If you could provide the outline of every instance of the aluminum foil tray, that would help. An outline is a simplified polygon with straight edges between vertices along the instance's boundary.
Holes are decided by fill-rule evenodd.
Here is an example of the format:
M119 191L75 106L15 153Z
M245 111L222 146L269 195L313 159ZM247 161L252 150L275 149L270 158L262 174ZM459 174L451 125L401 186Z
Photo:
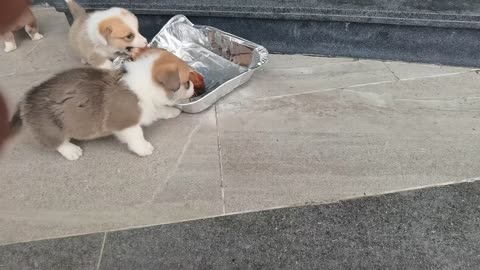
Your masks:
M203 95L190 98L189 100L185 100L176 105L181 110L188 113L198 113L208 108L221 98L249 80L257 69L263 65L268 61L268 51L263 47L254 43L212 27L208 26L195 25L182 15L178 15L171 18L152 40L149 45L151 47L156 47L165 49L173 53L185 61L193 68L204 76L207 90ZM122 57L118 57L114 62L114 66L118 66L129 59Z

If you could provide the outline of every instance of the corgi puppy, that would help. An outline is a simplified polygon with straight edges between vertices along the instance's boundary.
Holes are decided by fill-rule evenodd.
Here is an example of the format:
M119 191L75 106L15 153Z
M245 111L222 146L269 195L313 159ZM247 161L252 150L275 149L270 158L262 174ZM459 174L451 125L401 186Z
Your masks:
M147 40L139 33L137 17L127 10L122 8L112 8L102 11L98 11L87 14L85 10L81 7L73 0L65 0L74 19L69 34L69 43L75 53L81 57L82 63L91 65L99 68L112 69L112 59L119 53L127 53L133 48L147 47Z
M126 63L121 70L107 70L88 67L72 69L58 74L30 90L19 104L18 108L10 123L10 136L20 129L23 124L28 127L39 142L49 148L55 149L68 160L77 160L82 154L82 149L70 141L71 139L82 140L88 140L111 135L116 136L121 142L126 143L129 149L140 156L147 156L153 153L154 147L144 138L142 126L147 126L159 119L166 119L173 118L179 115L181 111L173 106L179 99L190 98L193 94L195 85L190 79L200 77L187 64L169 52L159 49L151 49L137 56L135 61Z
M5 46L4 51L8 53L18 48L17 47L14 36L14 32L19 30L23 28L27 33L30 37L34 41L42 39L43 35L39 34L37 21L32 11L27 7L22 13L9 27L6 33L0 35L0 37L4 42Z

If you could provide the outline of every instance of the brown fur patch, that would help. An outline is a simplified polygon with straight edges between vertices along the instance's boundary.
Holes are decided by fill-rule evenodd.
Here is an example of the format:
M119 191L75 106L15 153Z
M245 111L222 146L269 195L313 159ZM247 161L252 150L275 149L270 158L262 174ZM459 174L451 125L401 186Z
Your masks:
M205 84L203 76L188 66L184 61L173 54L163 49L157 48L137 48L132 51L132 59L135 60L147 56L151 54L160 52L160 57L154 62L152 70L152 76L156 82L166 87L170 91L177 89L179 84L187 84L190 80L194 85L196 95L200 95L204 93L205 89ZM173 73L179 74L177 76Z
M118 17L112 17L99 23L98 28L102 36L106 39L108 44L115 47L120 49L124 49L131 46L131 40L126 39L128 35L136 33L120 18Z
M157 80L157 82L161 83L163 82L157 78L165 78L167 74L163 74L167 70L161 67L167 65L176 67L177 72L178 76L179 84L187 84L189 81L189 75L192 70L184 61L173 54L165 50L156 48L149 50L160 52L160 57L154 62L152 72L153 78Z
M162 62L162 59L157 59L154 63L152 69L152 76L155 81L163 86L167 91L172 92L176 92L180 87L181 81L179 75L179 71L178 66L174 63Z
M30 26L36 28L37 25L36 20L32 12L28 7L14 22L15 23L11 24L8 31L16 31L26 26Z
M105 38L123 38L127 36L128 34L133 32L133 31L121 18L115 17L111 17L111 18L104 20L103 21L99 23L99 30Z

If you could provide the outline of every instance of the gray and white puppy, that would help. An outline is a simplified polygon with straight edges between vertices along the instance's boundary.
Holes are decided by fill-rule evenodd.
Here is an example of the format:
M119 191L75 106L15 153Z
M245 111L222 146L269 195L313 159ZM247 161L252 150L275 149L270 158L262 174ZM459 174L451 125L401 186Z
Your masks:
M180 114L180 110L172 106L180 99L189 98L194 94L194 85L190 81L186 64L167 51L154 51L143 55L133 62L128 62L123 71L114 71L91 68L82 68L72 69L58 74L30 90L19 104L18 109L11 121L10 126L13 133L24 124L39 142L49 148L58 150L67 160L77 160L82 154L82 149L70 141L70 139L89 140L110 135L114 135L122 142L126 143L131 151L141 156L151 155L154 147L144 139L142 127L150 124L159 119L166 119L175 117Z

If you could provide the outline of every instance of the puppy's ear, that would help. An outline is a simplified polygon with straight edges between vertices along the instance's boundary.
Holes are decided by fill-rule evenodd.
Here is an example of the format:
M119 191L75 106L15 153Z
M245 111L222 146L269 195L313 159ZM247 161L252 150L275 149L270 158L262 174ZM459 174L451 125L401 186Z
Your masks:
M194 90L199 93L203 93L204 92L206 87L205 82L203 76L199 73L193 70L191 70L189 74L189 81L191 81L192 82L194 86Z
M178 69L178 65L172 63L164 64L158 64L156 63L153 68L152 73L153 71L153 77L155 81L165 87L167 91L176 92L180 87L180 78Z
M107 45L107 39L112 33L112 26L108 20L104 20L106 21L102 21L98 26L98 31L99 33L98 38L99 42L103 45Z

